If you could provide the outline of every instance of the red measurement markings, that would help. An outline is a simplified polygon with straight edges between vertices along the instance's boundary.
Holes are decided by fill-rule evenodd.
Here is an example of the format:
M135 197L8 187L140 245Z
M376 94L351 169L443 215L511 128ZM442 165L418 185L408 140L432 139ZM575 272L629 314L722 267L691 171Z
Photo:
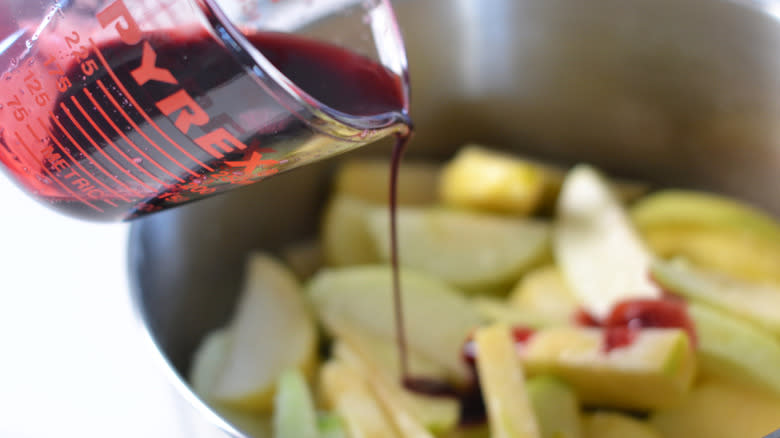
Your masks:
M120 81L94 42L90 38L90 42L98 58L114 81L115 84L127 99L135 108L138 112L147 122L151 126L164 138L179 151L203 168L209 171L213 171L214 169L197 159L169 137L152 119L141 107ZM176 161L181 167L194 176L200 176L187 167Z
M84 168L82 164L72 156L68 150L46 126L42 119L38 118L38 121L41 126L48 135L57 145L62 153L63 153L83 172L85 176L89 177L109 192L112 193L122 200L127 200L114 191ZM105 202L117 208L117 205L106 198ZM59 123L56 119L55 115L51 112L51 119L59 125ZM61 126L60 129L64 129Z
M133 159L128 156L115 144L111 141L84 109L75 97L76 96L71 96L71 100L74 105L88 122L105 141L109 144L126 160L137 167L139 166ZM151 191L155 191L155 189L145 183L130 172L129 169L116 163L94 140L93 138L89 136L83 128L73 119L74 122L83 135L88 138L91 144L97 149L113 164L134 181L141 185L146 189Z
M103 213L105 211L100 208L96 206L80 196L69 188L64 183L57 179L55 175L49 170L44 166L40 166L53 182L54 181L57 184L71 196L78 201L99 212ZM17 131L16 136L17 140L22 147L26 150L30 157L33 161L37 161L33 153L27 145L21 138Z
M60 106L80 133L86 138L89 143L115 167L139 183L144 184L134 176L125 168L119 164L102 148L94 140L77 120L70 109L62 102ZM82 147L77 145L77 147L88 159L91 162L114 182L128 192L135 196L142 197L141 193L119 180L115 174L104 167L94 159L94 154L86 155L86 151Z
M87 153L71 134L59 121L55 119L54 122L81 154L91 163L117 185L126 191L136 196L141 196L140 194L123 183L94 159L92 155ZM82 134L86 134L81 126L80 126L71 112L62 102L60 108L74 124L79 131L82 131ZM117 194L122 199L129 202L130 200L114 188L113 192ZM92 141L93 140L87 136L88 141ZM99 147L98 149L102 151Z
M33 129L31 125L29 123L25 125L27 126L26 127L31 134L38 142L42 142L42 140Z
M260 148L252 153L250 159L243 161L226 161L225 163L229 166L235 168L244 168L243 172L246 177L252 177L256 170L260 169L264 169L264 171L261 176L267 176L278 172L278 168L273 168L265 169L266 165L273 165L278 164L278 161L270 159L264 160L262 158L262 153L270 153L275 152L274 149L268 148Z
M100 79L96 81L96 82L101 90L108 98L111 103L132 127L139 134L162 154L167 158L194 176L199 176L180 163L163 149L161 148L150 138L141 129L128 115L105 86ZM156 162L152 161L166 172L170 176L183 183L183 179L170 172Z
M175 178L175 176L150 157L127 137L122 130L118 128L110 117L105 112L93 96L91 92L85 88L83 91L93 105L93 108L99 112L104 119L114 130L118 134L137 152L148 162L150 162L168 175ZM147 170L133 159L130 159L133 164L142 172L161 186L167 187L169 186L160 180L153 174ZM102 130L98 130L106 141L110 142L115 147L119 150L117 146L107 138Z

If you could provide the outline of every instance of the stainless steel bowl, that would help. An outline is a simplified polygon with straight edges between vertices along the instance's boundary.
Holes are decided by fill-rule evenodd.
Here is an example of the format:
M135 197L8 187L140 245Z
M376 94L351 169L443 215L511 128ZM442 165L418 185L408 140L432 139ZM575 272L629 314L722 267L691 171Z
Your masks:
M780 215L780 78L780 1L762 0L400 0L395 3L408 46L413 84L413 114L418 130L408 155L443 160L465 141L481 142L564 163L588 161L618 175L642 178L665 185L704 188L740 197ZM278 249L283 243L314 235L330 171L338 160L334 159L284 174L251 187L136 222L131 230L130 249L132 291L144 324L171 373L175 390L179 393L183 417L192 424L192 436L241 436L190 392L183 380L187 374L191 355L204 334L225 322L234 305L246 254L253 249ZM388 145L374 145L349 155L388 154Z

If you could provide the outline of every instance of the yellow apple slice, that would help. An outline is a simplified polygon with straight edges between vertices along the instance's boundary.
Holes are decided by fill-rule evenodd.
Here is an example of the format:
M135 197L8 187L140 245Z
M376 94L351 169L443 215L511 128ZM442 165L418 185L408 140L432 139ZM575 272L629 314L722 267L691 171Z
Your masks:
M313 319L308 313L300 287L295 277L286 267L270 256L258 253L250 256L247 263L245 284L230 326L232 340L220 371L207 391L208 397L225 405L253 412L265 412L270 410L276 382L284 371L291 368L298 368L309 374L316 360L316 333Z
M323 365L320 369L320 383L322 387L322 391L328 403L342 419L349 436L353 438L401 438L401 437L375 397L361 374L343 362L332 360Z
M584 438L666 438L666 435L662 435L646 422L617 413L609 412L600 412L584 415L582 421L584 432ZM703 435L691 435L691 437L696 436L705 436Z
M409 349L416 354L446 369L450 379L457 383L468 382L469 372L460 355L462 345L472 329L481 324L481 318L462 294L435 277L403 268L400 273L404 318ZM308 286L308 294L321 320L327 328L338 331L339 324L345 322L357 330L376 337L395 340L396 336L392 288L392 272L389 266L356 266L352 267L323 269L313 277Z
M482 392L486 407L492 438L541 438L539 428L526 391L524 371L515 349L515 344L508 327L501 325L496 325L478 329L474 335L474 345L478 352L476 363Z
M639 237L622 206L601 175L594 169L584 164L572 169L565 179L558 203L556 220L553 236L555 258L568 286L578 297L587 311L597 318L602 319L607 316L615 303L632 298L658 298L661 294L659 288L649 280L648 275L652 257Z
M692 392L679 406L654 413L649 422L666 438L690 438L694 437L725 438L770 437L780 426L780 397L759 392L735 383L713 380L706 381L694 388Z
M606 351L604 333L602 329L570 327L552 327L535 332L519 350L528 375L552 375L560 378L574 388L583 403L592 405L645 410L654 409L676 403L687 393L692 384L696 367L694 354L687 335L683 330L646 328L640 330L630 344Z
M474 145L466 145L459 150L457 154L443 169L439 185L440 197L445 204L479 210L522 215L531 214L539 208L550 185L557 179L552 176L552 170L518 158L505 153Z
M563 325L570 324L574 315L580 306L576 296L567 285L559 269L554 265L548 265L533 270L525 274L512 291L509 298L511 304L520 311L536 315L539 319Z
M656 262L652 268L652 274L662 287L671 292L685 297L689 299L699 301L753 322L780 337L780 286L748 282L728 275L713 271L707 271L694 267L682 260L676 260L671 262Z
M402 265L435 275L456 287L472 291L480 291L504 286L508 289L526 271L543 261L549 253L549 225L542 221L523 218L514 218L434 207L404 207L397 210L399 260ZM385 209L376 209L370 214L369 225L371 235L383 260L389 260L390 252L389 217Z
M723 272L751 281L770 281L780 284L780 222L763 212L744 203L711 193L683 190L665 190L645 197L632 208L632 218L650 247L662 257L682 256L703 267Z

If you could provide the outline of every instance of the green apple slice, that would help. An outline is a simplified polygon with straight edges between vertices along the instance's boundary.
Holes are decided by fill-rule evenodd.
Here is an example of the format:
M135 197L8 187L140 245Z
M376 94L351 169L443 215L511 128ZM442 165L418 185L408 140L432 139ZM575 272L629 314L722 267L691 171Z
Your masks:
M698 269L681 260L670 262L655 262L651 270L654 277L666 290L693 300L697 300L751 321L776 335L780 335L780 286L752 283L723 274L717 272Z
M702 374L730 380L764 389L780 396L780 341L765 331L746 321L696 302L691 302L688 307L689 314L693 320L697 332L699 363Z
M468 382L469 372L460 357L461 348L469 333L481 323L481 318L465 297L457 291L435 277L403 268L400 272L404 319L409 349L418 355L445 368L451 380L457 383ZM357 330L376 337L395 340L395 321L392 290L392 272L390 266L357 266L352 267L324 269L314 276L308 286L308 294L321 320L329 330L338 329L339 322L346 322Z
M487 412L492 438L537 438L541 437L534 413L527 395L523 367L516 353L515 344L508 327L501 324L478 329L474 335L475 347L478 352L476 363L482 392Z
M538 376L527 380L527 392L538 424L540 428L542 438L582 438L580 419L580 407L575 393L567 384L556 378L549 376Z
M372 263L378 261L375 247L366 223L366 218L373 207L368 202L347 196L335 196L328 204L323 215L321 234L323 255L326 263L333 266L343 266Z
M735 383L712 380L706 381L694 388L690 395L679 405L672 408L654 413L649 421L666 438L690 438L695 437L722 438L775 437L772 433L780 427L780 397L759 392Z
M346 431L342 419L336 414L329 412L323 412L318 415L317 420L317 425L320 438L347 438Z
M668 435L662 435L649 424L647 422L617 413L609 412L598 412L584 415L582 421L585 438L666 438ZM703 437L708 435L690 435L690 437L697 436Z
M334 346L334 357L353 367L362 374L385 410L403 436L410 438L431 438L435 435L449 432L456 426L459 414L459 403L454 399L425 396L413 393L403 388L400 383L400 376L388 376L381 370L381 366L366 355L353 350L348 344L339 342Z
M579 298L586 310L599 319L605 318L615 303L630 298L655 298L660 296L660 290L647 278L652 257L639 237L620 203L600 174L594 169L584 164L571 169L564 182L558 203L556 220L553 235L555 257L568 286Z
M492 297L481 296L477 296L472 299L473 306L482 317L487 321L494 323L501 323L516 326L520 326L532 328L540 328L555 325L560 325L561 321L556 318L533 311L515 307L510 305L503 300Z
M323 412L318 415L317 420L317 424L320 438L348 438L343 421L338 415L330 412Z
M295 367L309 373L316 360L316 335L314 322L307 310L305 301L296 278L286 267L268 255L262 254L252 254L248 260L245 284L234 317L230 324L232 340L221 369L210 388L206 391L209 398L229 406L255 412L267 412L271 407L276 382L285 370Z
M363 376L353 368L342 362L331 360L323 365L320 369L320 382L325 399L343 421L348 435L353 438L402 438L371 391Z
M549 252L549 225L541 221L522 218L514 218L434 207L422 208L404 207L397 210L399 260L402 265L432 274L459 288L474 291L510 286L527 270L542 261ZM385 209L375 209L369 217L369 228L382 260L389 260L390 250L389 217Z
M554 265L548 265L533 270L524 275L520 281L510 294L509 300L514 307L523 312L533 314L539 319L563 325L571 323L574 314L580 308L577 298L568 286L559 269Z
M665 190L651 195L638 202L632 210L632 218L650 246L655 252L664 257L682 256L703 267L724 272L747 280L780 282L780 222L764 213L746 204L724 197L709 193L683 190Z
M284 372L279 379L274 403L273 422L275 438L319 438L317 415L311 394L305 378L298 370L293 369Z
M673 404L688 392L693 381L695 370L695 356L686 333L679 329L665 329L643 328L629 345L606 351L604 344L605 336L602 329L570 327L554 327L541 330L532 335L520 350L522 359L529 375L552 375L560 378L573 387L583 403L618 408L648 410Z

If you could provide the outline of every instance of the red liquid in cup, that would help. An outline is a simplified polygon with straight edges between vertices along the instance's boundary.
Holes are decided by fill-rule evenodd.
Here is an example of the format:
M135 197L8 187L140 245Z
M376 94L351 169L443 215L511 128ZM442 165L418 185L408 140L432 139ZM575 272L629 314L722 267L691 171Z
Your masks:
M275 173L274 151L263 147L264 139L289 140L293 150L302 129L308 129L302 120L254 81L232 51L203 32L195 35L158 33L144 34L142 42L131 46L119 40L95 44L75 33L56 44L42 41L40 55L28 66L4 75L0 83L0 161L18 183L44 203L73 215L94 220L123 220L189 202L234 186L253 182ZM298 87L327 106L350 115L365 116L404 111L406 102L399 78L377 62L335 46L287 34L257 33L247 39Z

